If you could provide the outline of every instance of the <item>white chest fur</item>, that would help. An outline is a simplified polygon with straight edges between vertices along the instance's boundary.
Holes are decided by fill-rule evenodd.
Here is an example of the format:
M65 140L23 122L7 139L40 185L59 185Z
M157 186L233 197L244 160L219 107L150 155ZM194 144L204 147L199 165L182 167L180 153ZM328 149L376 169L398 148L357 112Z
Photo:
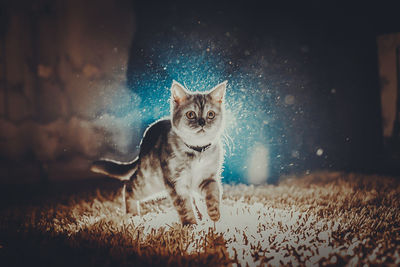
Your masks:
M212 151L205 151L198 155L191 165L191 188L193 189L198 188L199 184L205 179L212 177L214 175L219 175L221 162L219 152L217 148L216 150Z

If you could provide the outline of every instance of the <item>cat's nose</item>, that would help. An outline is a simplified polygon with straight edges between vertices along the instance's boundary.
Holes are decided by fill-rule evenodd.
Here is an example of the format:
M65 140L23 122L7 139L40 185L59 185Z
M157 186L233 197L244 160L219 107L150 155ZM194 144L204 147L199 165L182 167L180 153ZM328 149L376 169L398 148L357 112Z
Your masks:
M204 126L205 125L205 121L204 118L200 118L198 121L198 123L200 126Z

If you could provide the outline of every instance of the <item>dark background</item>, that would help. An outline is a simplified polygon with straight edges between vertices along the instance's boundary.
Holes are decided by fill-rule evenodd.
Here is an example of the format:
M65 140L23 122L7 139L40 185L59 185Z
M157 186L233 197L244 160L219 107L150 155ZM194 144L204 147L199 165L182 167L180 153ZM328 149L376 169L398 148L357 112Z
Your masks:
M102 156L129 159L137 153L136 147L146 126L168 112L168 103L158 101L168 97L168 89L173 79L186 83L190 89L204 90L223 80L229 80L227 102L238 119L232 136L233 148L227 155L224 175L227 182L246 182L246 160L251 154L250 148L259 143L264 144L269 150L269 181L274 183L281 175L323 169L398 174L400 170L385 151L382 126L377 47L377 35L400 32L400 17L394 4L386 2L290 1L135 1L115 1L69 1L7 1L1 3L2 68L14 60L6 48L11 46L12 19L16 16L26 21L23 38L36 41L28 42L29 49L20 50L31 55L30 72L33 78L19 85L23 98L33 97L28 103L35 103L23 118L13 118L9 106L26 106L23 101L8 102L5 92L14 90L7 78L16 69L2 73L2 133L1 159L4 181L14 182L27 175L21 170L29 168L28 175L51 180L65 175L65 165L77 170L70 174L73 178L90 176L86 171L90 161ZM54 125L51 129L68 128L76 117L83 132L74 131L65 138L65 130L52 132L48 138L58 137L52 152L42 156L38 151L47 148L46 138L28 138L26 147L11 157L14 148L20 144L12 129L39 128L28 123L42 124L48 134L48 125ZM63 75L64 50L72 55L79 54L82 61L71 76ZM93 34L86 43L64 33L79 31L82 27ZM66 92L46 102L34 96L50 94L56 90ZM77 89L73 81L80 71L88 80ZM78 10L87 20L75 19L73 24L64 25ZM40 64L51 67L51 74L39 73ZM57 113L64 104L55 103L60 99L67 98L65 111ZM50 78L52 86L46 92L41 88ZM132 133L123 136L129 141L118 142L121 138L118 131ZM113 92L111 101L109 91L118 86L126 88ZM111 122L97 124L105 116L109 116ZM174 62L177 57L188 59L184 64ZM193 60L192 55L201 55L202 61ZM86 47L85 53L70 47ZM94 145L84 148L83 140ZM25 88L35 84L28 95ZM97 56L90 58L92 52L100 51ZM42 47L60 47L56 51ZM107 64L124 68L106 68ZM38 136L44 136L40 129L36 131ZM53 124L61 118L63 124ZM39 143L44 143L43 148L37 149ZM118 81L119 76L124 82L122 86ZM122 59L115 62L107 58ZM322 155L317 154L318 149L322 149ZM108 89L102 84L110 84Z

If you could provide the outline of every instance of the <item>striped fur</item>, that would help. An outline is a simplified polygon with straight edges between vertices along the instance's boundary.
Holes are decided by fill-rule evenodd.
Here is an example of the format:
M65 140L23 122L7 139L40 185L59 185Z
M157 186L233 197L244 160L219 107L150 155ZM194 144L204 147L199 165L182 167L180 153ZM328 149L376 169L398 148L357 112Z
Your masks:
M190 93L181 85L174 81L171 90L171 118L160 120L149 126L145 133L140 145L139 157L128 163L123 163L107 160L93 162L92 171L99 172L124 181L124 196L127 213L140 214L139 201L150 198L155 195L166 193L170 198L180 217L183 225L196 223L196 204L192 194L198 192L205 200L208 214L212 220L217 221L220 217L219 208L222 194L221 175L224 151L221 144L220 137L224 127L224 95L226 87L226 82L220 84L209 92L203 93ZM195 117L188 116L189 111L195 112Z
M100 160L93 162L91 167L91 171L98 173L104 174L114 178L116 178L120 180L129 180L130 177L134 174L137 169L138 158L136 158L131 162L121 162L108 159Z

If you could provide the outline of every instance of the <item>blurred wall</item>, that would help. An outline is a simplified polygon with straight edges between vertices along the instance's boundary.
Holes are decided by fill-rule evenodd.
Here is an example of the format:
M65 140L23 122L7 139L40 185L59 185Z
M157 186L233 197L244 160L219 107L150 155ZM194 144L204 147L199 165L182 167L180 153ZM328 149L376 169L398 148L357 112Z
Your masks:
M385 138L391 137L393 133L393 129L396 113L397 89L397 82L396 53L396 49L400 44L400 33L394 33L392 34L386 34L378 36L377 40L378 46L379 69L379 73L381 82L381 100L382 106L383 128L383 134Z
M127 0L87 1L36 0L32 1L7 1L1 3L0 48L0 171L2 180L25 179L39 179L45 175L50 179L57 177L67 176L76 171L87 171L87 164L93 157L104 154L108 151L124 149L131 140L131 136L121 136L119 129L127 125L121 116L117 116L110 111L110 103L115 95L126 95L127 103L135 97L126 88L126 72L129 49L134 31L134 20L132 2Z

